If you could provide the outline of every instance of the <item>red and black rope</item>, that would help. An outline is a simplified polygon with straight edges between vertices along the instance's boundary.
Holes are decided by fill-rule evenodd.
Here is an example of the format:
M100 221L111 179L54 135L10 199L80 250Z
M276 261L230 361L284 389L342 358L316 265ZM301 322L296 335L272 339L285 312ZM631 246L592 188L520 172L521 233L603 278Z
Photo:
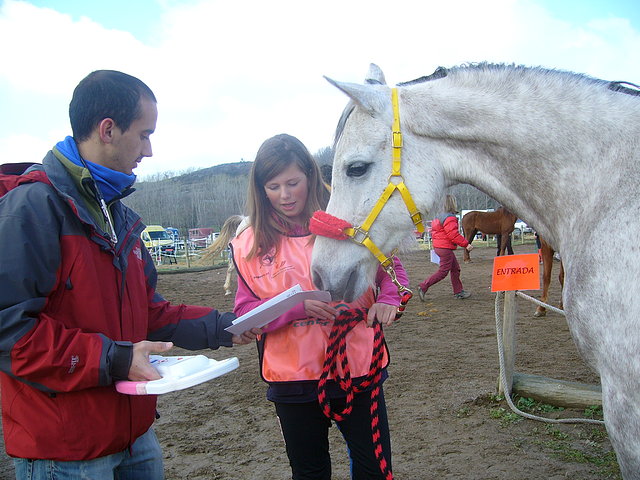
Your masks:
M383 358L384 354L384 338L381 323L374 322L374 332L373 349L369 372L361 383L353 385L346 353L346 334L361 321L366 320L367 310L363 308L340 311L331 330L324 363L318 386L318 401L324 413L327 417L336 421L342 421L351 413L355 394L363 391L373 385L371 392L371 429L375 455L381 470L386 480L392 480L393 476L388 463L384 457L381 442L378 411ZM345 408L340 412L332 412L326 393L326 384L330 375L346 393L346 401ZM338 375L337 367L339 361L343 376Z
M369 372L359 385L353 386L346 354L346 335L357 323L366 319L367 309L340 310L331 330L322 372L318 386L318 401L324 413L328 418L338 421L342 421L351 413L354 395L373 385L371 392L371 427L375 456L379 462L380 468L386 480L392 480L393 476L389 465L383 455L379 427L379 416L378 412L382 366L384 354L384 340L381 323L374 321L374 342L371 362ZM345 230L353 227L350 223L321 211L316 211L310 220L309 226L312 233L339 240L344 240L349 238ZM326 384L330 374L346 393L346 404L342 412L332 412L326 393ZM410 290L397 281L392 265L385 269L398 288L398 292L401 296L401 302L396 313L396 319L400 318L413 294ZM339 376L337 372L338 361L344 376Z

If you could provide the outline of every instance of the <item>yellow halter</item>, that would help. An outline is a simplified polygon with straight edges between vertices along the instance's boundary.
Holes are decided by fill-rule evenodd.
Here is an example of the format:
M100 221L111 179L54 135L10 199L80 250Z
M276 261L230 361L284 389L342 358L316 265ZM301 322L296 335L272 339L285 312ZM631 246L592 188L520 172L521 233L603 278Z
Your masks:
M393 121L392 132L392 171L389 177L387 186L363 223L359 226L346 228L343 232L354 242L365 247L371 252L387 271L393 267L392 259L384 254L371 239L369 232L372 225L393 193L398 190L408 210L415 227L421 233L425 232L422 217L415 204L400 172L401 166L401 155L403 144L400 122L397 88L392 88Z

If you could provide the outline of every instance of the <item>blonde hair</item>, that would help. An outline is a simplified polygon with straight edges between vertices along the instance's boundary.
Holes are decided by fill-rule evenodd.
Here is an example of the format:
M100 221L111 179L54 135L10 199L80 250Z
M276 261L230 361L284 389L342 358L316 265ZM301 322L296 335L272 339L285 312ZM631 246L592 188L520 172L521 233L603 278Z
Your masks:
M452 195L448 194L445 196L444 207L444 212L448 213L452 213L454 214L458 213L456 197Z

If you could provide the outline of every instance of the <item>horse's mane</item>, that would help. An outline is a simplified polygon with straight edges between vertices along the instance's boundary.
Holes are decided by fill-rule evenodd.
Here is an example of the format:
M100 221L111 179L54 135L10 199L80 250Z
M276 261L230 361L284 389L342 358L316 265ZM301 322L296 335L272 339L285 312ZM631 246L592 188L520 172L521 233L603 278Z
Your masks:
M536 83L549 89L555 84L558 88L573 89L581 84L596 87L606 88L613 91L636 96L640 96L640 86L626 81L606 81L583 74L562 70L511 64L499 64L484 62L478 63L468 63L448 68L440 66L432 74L420 77L413 80L398 83L397 86L405 87L418 85L448 77L450 77L461 84L467 84L474 87L478 85L478 81L489 72L497 75L498 79L495 84L508 90L510 86L520 82L524 79L537 79ZM350 100L341 115L335 133L333 146L334 150L349 117L357 105ZM375 83L368 80L367 83Z
M398 86L409 86L423 83L451 76L462 82L466 81L473 85L488 72L495 74L501 82L509 83L526 79L539 79L537 83L550 86L557 84L560 88L569 89L574 88L581 84L604 88L617 92L636 96L640 96L640 86L627 81L608 81L596 78L583 74L557 69L553 69L512 64L497 64L485 62L464 64L450 68L438 67L433 74L421 77L410 81L398 83Z
M335 152L337 144L344 130L347 121L349 117L354 110L356 105L352 100L350 100L340 116L334 135L333 150Z
M614 81L610 83L608 88L611 90L627 94L636 96L640 96L640 86L629 82L623 81Z
M608 87L611 82L591 77L587 75L563 70L512 64L497 64L485 62L478 63L468 63L446 69L440 66L433 74L410 81L397 84L401 86L410 86L446 77L450 77L453 82L460 85L466 85L477 86L480 81L490 82L498 88L508 88L512 85L525 81L545 87L551 88L555 85L560 88L571 89L581 84L596 86Z
M444 67L440 66L432 74L420 77L416 79L404 82L397 83L397 86L407 86L425 82L430 81L441 78L446 77L449 71Z

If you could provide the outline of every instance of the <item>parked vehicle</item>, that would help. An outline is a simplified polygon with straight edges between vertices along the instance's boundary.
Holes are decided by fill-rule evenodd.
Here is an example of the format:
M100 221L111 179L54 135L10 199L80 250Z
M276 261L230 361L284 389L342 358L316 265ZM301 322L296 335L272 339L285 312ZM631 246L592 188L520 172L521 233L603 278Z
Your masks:
M514 226L516 230L517 228L520 232L520 234L527 233L533 233L533 229L526 224L525 222L520 219L519 219L515 222Z
M148 250L151 250L155 248L160 248L162 252L170 253L173 254L174 250L174 242L164 227L160 225L149 225L142 231L141 238Z
M179 231L177 228L171 227L166 227L165 229L169 235L169 236L174 242L175 243L179 238Z

